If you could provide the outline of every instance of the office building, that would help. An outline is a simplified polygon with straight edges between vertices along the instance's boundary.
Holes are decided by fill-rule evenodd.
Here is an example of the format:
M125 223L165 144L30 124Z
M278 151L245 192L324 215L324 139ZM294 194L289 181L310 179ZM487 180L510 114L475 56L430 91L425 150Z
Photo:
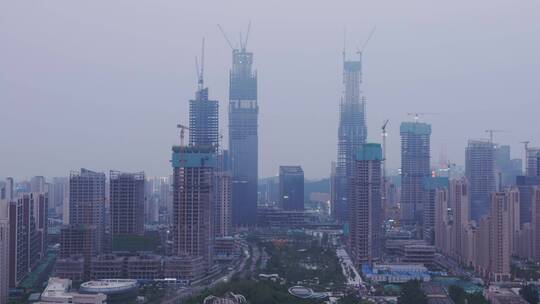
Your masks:
M540 176L540 148L531 147L526 149L526 176Z
M203 257L207 270L212 266L214 217L215 181L216 156L211 146L192 146L188 147L174 146L172 150L173 182L173 226L171 231L173 238L173 253L178 256Z
M279 182L280 200L281 208L285 210L304 210L304 172L300 166L280 166L279 175Z
M424 179L431 176L430 163L430 143L431 127L429 124L418 122L403 122L400 127L401 143L401 222L405 224L421 224L423 220L423 207L425 203L426 196L422 184Z
M217 152L219 141L219 127L218 100L209 100L208 92L208 88L204 88L202 73L201 71L199 77L198 89L195 95L195 99L189 101L189 145L195 145L212 146Z
M229 148L232 177L232 186L233 226L252 226L256 224L258 173L258 117L259 107L257 99L257 73L252 71L253 53L247 51L244 43L240 49L234 49L232 53L232 68L230 72L229 101L228 115L229 119Z
M363 144L357 152L357 153L349 183L347 187L349 192L348 199L349 249L349 253L355 265L359 267L364 263L371 263L380 258L382 249L381 239L382 235L381 174L382 150L380 144Z
M360 86L362 81L362 65L361 56L356 60L347 60L345 50L343 52L343 95L340 101L339 116L338 138L337 161L334 177L333 185L334 195L332 195L332 205L333 215L336 220L343 222L347 220L347 193L348 177L351 176L354 165L356 153L366 141L367 135L366 113L365 109L366 105L366 99L362 94Z
M466 177L469 184L470 216L472 220L478 221L483 216L489 214L490 194L496 190L495 163L494 159L495 155L495 150L492 142L485 140L469 140L466 150Z
M522 175L522 159L512 159L510 153L510 145L495 145L495 169L498 176L497 182L501 184L504 188L515 184L516 176Z
M140 235L144 234L145 189L145 176L144 172L132 173L128 173L115 171L111 171L109 183L110 187L110 196L111 232L113 236Z

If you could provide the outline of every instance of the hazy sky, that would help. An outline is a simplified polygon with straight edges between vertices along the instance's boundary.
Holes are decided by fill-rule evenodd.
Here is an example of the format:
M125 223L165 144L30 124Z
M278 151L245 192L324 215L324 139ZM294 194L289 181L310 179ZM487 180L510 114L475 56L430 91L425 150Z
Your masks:
M252 27L248 48L254 52L254 66L258 70L260 115L260 175L265 176L277 174L279 164L301 164L307 177L326 177L336 154L338 107L341 90L341 56L344 28L348 29L349 53L365 40L373 26L378 27L364 55L363 90L368 99L367 114L370 141L380 142L380 124L389 117L389 167L399 167L399 122L409 119L406 112L441 112L436 116L426 116L423 120L432 123L432 160L437 163L441 150L446 150L449 159L462 164L467 139L485 137L485 128L504 129L512 132L496 134L496 140L512 145L512 156L521 157L524 150L519 142L526 139L540 146L539 122L540 110L540 0L508 1L489 0L481 1L316 1L312 0L274 1L243 0L239 1L138 1L133 0L111 1L16 1L0 0L0 176L28 177L33 175L64 176L72 169L83 167L99 170L147 171L147 175L170 175L170 146L178 141L177 122L187 123L188 100L193 97L196 86L194 57L199 54L201 37L206 37L206 80L211 98L220 100L221 132L227 134L228 71L231 64L231 52L216 26L219 22L235 41L251 19Z

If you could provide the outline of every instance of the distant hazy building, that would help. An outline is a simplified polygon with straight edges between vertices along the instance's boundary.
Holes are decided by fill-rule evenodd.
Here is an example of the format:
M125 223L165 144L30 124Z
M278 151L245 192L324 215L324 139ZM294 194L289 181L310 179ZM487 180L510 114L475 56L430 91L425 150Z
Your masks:
M450 184L450 192L449 190L450 202L453 210L452 233L453 246L451 253L455 258L462 262L464 262L467 255L467 235L469 227L469 208L468 187L465 179L460 179L458 180L452 180Z
M111 171L109 183L110 187L110 202L111 224L111 231L113 236L128 235L143 235L144 231L145 191L144 192L145 182L145 177L144 172L134 173L127 173L115 171Z
M490 198L490 194L496 190L495 169L495 152L494 145L490 141L476 140L469 140L466 150L466 177L469 184L470 215L472 220L478 221L480 217L489 213Z
M448 188L441 187L435 189L435 223L434 244L437 249L445 255L449 255L452 249L452 240L450 234L451 229L450 220L448 213L449 197L448 192Z
M216 157L213 152L213 148L209 146L192 146L188 147L174 146L172 155L173 177L173 223L171 232L173 237L173 253L178 256L203 257L207 269L212 266L214 217L215 180Z
M421 224L423 219L422 211L424 204L425 196L422 184L424 178L431 177L430 164L430 143L431 127L429 124L417 122L403 122L400 127L401 141L401 221L406 224Z
M540 262L540 187L534 187L532 194L532 221L533 247L532 254L535 261Z
M366 103L366 99L362 95L360 87L362 80L362 66L361 57L356 60L347 60L344 49L343 56L343 95L340 102L338 136L337 163L333 177L333 182L332 209L334 218L342 222L347 220L347 191L348 179L351 175L356 152L366 142L367 134L366 113L365 109Z
M31 178L30 183L31 186L30 187L29 192L39 193L43 193L46 192L46 182L45 177L41 176L35 176Z
M95 252L99 253L102 251L104 243L105 223L105 205L106 177L104 173L99 173L91 171L87 169L82 169L79 171L71 171L69 181L69 224L75 227L80 226L91 226L96 229L97 247Z
M535 186L540 186L540 176L516 176L516 187L518 188L520 197L520 222L522 226L526 223L532 223L533 220L532 216L533 212L532 208L533 198L533 191Z
M365 263L371 263L375 260L379 259L381 254L382 220L381 191L381 173L382 151L380 144L365 144L360 147L357 153L348 186L349 195L348 200L349 250L354 264L358 267Z
M449 185L449 180L445 177L429 177L423 179L423 185L424 195L426 196L423 200L425 204L423 207L423 237L429 245L434 245L435 239L435 230L436 210L437 190L441 188L448 189Z
M195 99L189 101L189 145L204 145L213 147L217 150L219 142L219 125L218 100L209 100L208 88L204 88L204 85L202 75L200 75L198 86L198 89L195 95Z
M280 166L279 175L280 202L281 206L285 210L304 210L304 172L300 166Z
M233 224L237 226L256 225L257 203L258 167L258 118L259 106L257 100L257 73L252 71L253 53L247 52L244 43L240 49L234 49L232 53L232 68L230 72L229 99L228 117L229 121L229 148L232 177L232 187Z
M534 148L527 148L526 155L526 176L540 176L540 148L536 148L532 147Z
M0 303L7 303L9 294L9 229L9 214L8 216L9 207L7 201L0 199Z
M504 187L510 186L515 184L516 176L522 175L522 159L511 159L510 150L510 145L495 145L495 166L496 172L499 176L498 181Z

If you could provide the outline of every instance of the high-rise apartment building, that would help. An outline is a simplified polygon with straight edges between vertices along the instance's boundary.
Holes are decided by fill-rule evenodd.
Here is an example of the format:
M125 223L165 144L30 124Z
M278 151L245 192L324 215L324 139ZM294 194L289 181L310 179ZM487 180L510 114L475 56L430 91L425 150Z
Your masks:
M450 181L450 189L449 193L450 201L453 210L452 231L453 246L451 253L455 258L462 262L467 255L466 251L467 245L467 235L469 227L469 209L468 186L465 179L459 179Z
M73 227L84 226L91 227L95 227L97 240L95 253L101 253L105 240L104 235L105 231L104 227L105 223L105 202L106 180L105 174L92 171L84 168L79 171L71 171L69 181L69 224Z
M111 171L109 180L110 190L110 198L111 232L113 236L140 235L144 235L145 187L145 176L144 172L132 173L128 173L115 171Z
M40 244L38 235L36 231L36 221L34 211L34 196L30 194L23 194L18 199L10 201L7 206L9 227L9 274L9 286L12 288L16 287L27 275L39 261L39 253Z
M173 182L173 226L172 230L173 242L173 254L181 256L203 257L207 269L211 267L213 262L214 215L215 183L216 156L212 146L192 146L186 147L174 146L172 150Z
M532 193L532 222L533 246L532 255L535 261L540 262L540 187L534 187Z
M233 224L237 226L256 225L258 173L258 117L259 107L257 99L257 73L252 71L253 53L246 51L245 44L239 49L234 49L232 55L232 68L230 72L229 101L229 148L233 186L232 190Z
M450 254L452 247L452 241L449 233L451 230L450 221L448 213L449 195L448 187L439 187L435 189L435 224L434 243L436 248L441 252L446 255Z
M304 210L304 172L300 166L280 166L279 175L280 202L281 206L285 210Z
M8 303L9 289L9 256L10 252L9 241L9 205L7 201L3 199L0 199L0 304Z
M509 234L510 228L510 206L509 202L510 198L509 194L504 192L496 192L491 195L491 204L489 212L489 279L496 282L509 280L510 274L511 239Z
M435 243L435 229L436 211L437 189L443 188L448 189L449 185L449 181L447 177L429 177L423 179L423 185L424 195L426 196L423 200L425 204L423 207L423 222L422 226L423 230L423 237L429 244L434 245Z
M424 179L431 176L430 165L430 143L431 127L429 124L418 122L403 122L400 127L401 142L401 221L405 224L421 224L423 219L423 208L426 196L423 189L422 183Z
M232 194L232 179L229 173L223 171L219 171L216 175L216 196L214 212L214 237L224 237L232 235L232 208L231 204Z
M466 177L469 184L470 218L477 221L484 215L489 214L490 198L490 194L496 190L495 164L494 160L495 154L494 146L492 142L485 140L469 140L466 150Z
M355 159L355 154L366 141L367 135L366 112L365 114L366 99L362 94L360 86L362 81L362 66L361 57L357 60L347 60L344 49L343 56L343 95L340 102L338 136L337 162L332 183L334 192L332 196L332 208L334 218L341 222L347 221L347 191L348 179L351 175Z
M370 263L380 258L382 247L381 241L382 233L382 220L381 191L382 184L381 174L382 150L380 144L363 144L357 152L348 186L348 199L349 251L355 265L358 267L365 263Z

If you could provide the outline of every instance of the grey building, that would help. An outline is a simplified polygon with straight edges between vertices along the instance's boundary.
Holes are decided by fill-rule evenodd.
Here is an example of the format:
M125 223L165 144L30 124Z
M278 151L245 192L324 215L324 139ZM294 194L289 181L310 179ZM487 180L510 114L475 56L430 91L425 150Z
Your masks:
M381 255L382 221L382 212L381 191L382 183L381 174L382 150L380 144L364 144L357 153L348 187L348 213L349 235L348 249L354 264L358 267L365 263L371 263L375 260L379 259Z
M429 245L434 245L435 241L436 215L436 209L437 189L445 188L448 193L449 183L449 179L446 177L428 177L423 179L423 186L425 198L423 199L425 204L423 207L423 237Z
M205 145L214 147L217 150L219 142L219 130L218 132L219 125L218 102L217 100L209 100L208 93L208 88L203 88L202 77L199 81L199 86L194 99L189 101L189 141L190 145Z
M145 176L144 172L132 173L128 173L116 171L110 171L110 179L109 183L110 189L110 196L111 232L113 236L130 235L144 235L145 190Z
M229 100L229 148L232 176L232 187L233 225L250 226L256 224L258 169L258 117L259 107L257 99L257 73L252 71L253 53L247 51L244 44L240 49L234 49L232 55L233 64L230 73Z
M365 143L367 136L366 115L365 111L366 99L362 96L360 88L362 71L362 66L361 57L357 60L346 60L344 51L343 66L343 95L340 102L338 136L337 162L332 183L332 211L334 218L341 222L347 219L346 210L347 212L347 189L348 179L351 175L356 152Z
M173 182L173 223L171 231L173 239L173 253L177 256L203 257L207 271L213 264L214 214L216 157L212 146L192 146L186 147L174 146L172 150Z
M466 150L466 155L465 160L466 164L466 177L469 184L470 215L471 219L477 221L483 216L489 214L490 198L491 193L496 191L495 160L495 149L493 143L487 140L469 140Z
M526 153L526 176L540 176L540 148L527 148Z
M431 176L430 163L430 143L431 127L429 124L418 122L403 122L400 127L401 143L401 221L406 224L421 224L423 221L423 209L426 197L423 186L423 180Z
M279 179L280 199L281 207L285 210L304 210L304 172L300 166L280 166L279 175Z

